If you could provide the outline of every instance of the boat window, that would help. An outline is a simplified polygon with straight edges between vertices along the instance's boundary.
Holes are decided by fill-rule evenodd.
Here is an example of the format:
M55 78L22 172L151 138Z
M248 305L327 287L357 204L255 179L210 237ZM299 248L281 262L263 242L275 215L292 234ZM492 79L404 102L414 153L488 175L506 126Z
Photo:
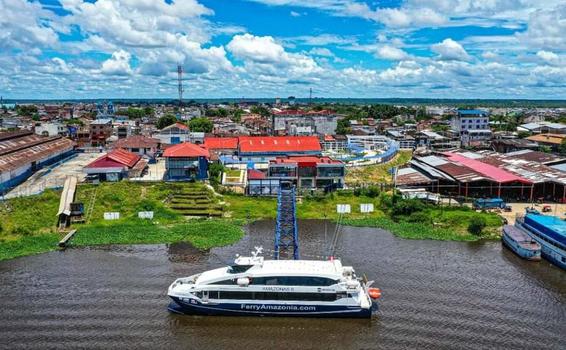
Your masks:
M216 299L229 299L252 300L275 300L298 301L321 301L330 302L339 299L336 293L300 293L278 292L258 292L236 291L211 291L209 294L209 298Z
M291 276L274 276L272 277L257 277L253 279L252 284L257 285L276 285L299 286L330 286L338 283L339 281L328 278L318 277Z
M253 265L233 265L229 267L228 272L233 274L246 272L246 271L250 269Z

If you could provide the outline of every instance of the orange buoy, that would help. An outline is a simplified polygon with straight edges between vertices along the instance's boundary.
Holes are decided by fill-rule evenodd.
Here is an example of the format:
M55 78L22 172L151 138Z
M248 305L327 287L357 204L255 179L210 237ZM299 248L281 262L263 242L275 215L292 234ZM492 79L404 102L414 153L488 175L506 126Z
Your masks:
M379 299L381 296L381 290L378 288L368 288L369 296L373 299Z

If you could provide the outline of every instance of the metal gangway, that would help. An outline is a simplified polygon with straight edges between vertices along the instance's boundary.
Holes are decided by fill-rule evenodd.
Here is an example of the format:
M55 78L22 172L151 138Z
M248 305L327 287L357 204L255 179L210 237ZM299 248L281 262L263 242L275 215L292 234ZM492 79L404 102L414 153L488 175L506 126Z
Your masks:
M282 254L280 253L288 253L291 248L293 249L293 259L298 260L299 258L299 251L298 232L296 216L296 195L295 186L289 182L281 182L278 195L277 208L277 216L275 236L274 259L278 260Z

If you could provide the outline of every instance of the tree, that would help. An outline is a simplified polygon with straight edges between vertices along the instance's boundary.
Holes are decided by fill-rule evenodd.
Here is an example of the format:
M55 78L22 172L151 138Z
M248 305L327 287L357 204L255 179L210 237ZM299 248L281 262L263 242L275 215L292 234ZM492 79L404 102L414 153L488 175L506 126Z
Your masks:
M158 129L162 129L177 122L177 118L172 114L165 114L164 116L160 117L156 124L156 126Z
M350 120L349 118L345 118L337 121L339 122L337 122L336 134L341 135L345 135L351 132L350 124Z
M468 227L468 232L474 235L479 236L481 235L483 230L487 225L485 218L484 218L480 216L473 216L470 220Z
M144 115L147 117L153 117L155 113L154 108L150 106L145 106L143 112L144 110Z
M241 120L241 116L242 116L244 111L243 110L238 108L239 109L234 110L232 114L231 119L234 122L239 123Z
M560 155L565 156L566 154L566 138L563 138L560 145L559 145L558 150L560 154Z
M213 124L208 118L204 117L197 117L199 118L194 118L189 121L189 127L191 131L196 132L202 132L209 133L211 132L213 128Z

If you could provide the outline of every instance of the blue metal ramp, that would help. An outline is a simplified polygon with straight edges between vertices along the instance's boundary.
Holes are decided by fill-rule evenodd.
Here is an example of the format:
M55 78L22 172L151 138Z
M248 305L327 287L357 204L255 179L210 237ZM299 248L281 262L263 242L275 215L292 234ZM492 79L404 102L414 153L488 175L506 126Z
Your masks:
M291 248L293 249L293 259L298 260L299 256L298 233L296 217L296 195L294 185L288 182L282 182L279 189L277 208L277 217L275 239L274 259L280 259L281 253L284 255L288 255Z

